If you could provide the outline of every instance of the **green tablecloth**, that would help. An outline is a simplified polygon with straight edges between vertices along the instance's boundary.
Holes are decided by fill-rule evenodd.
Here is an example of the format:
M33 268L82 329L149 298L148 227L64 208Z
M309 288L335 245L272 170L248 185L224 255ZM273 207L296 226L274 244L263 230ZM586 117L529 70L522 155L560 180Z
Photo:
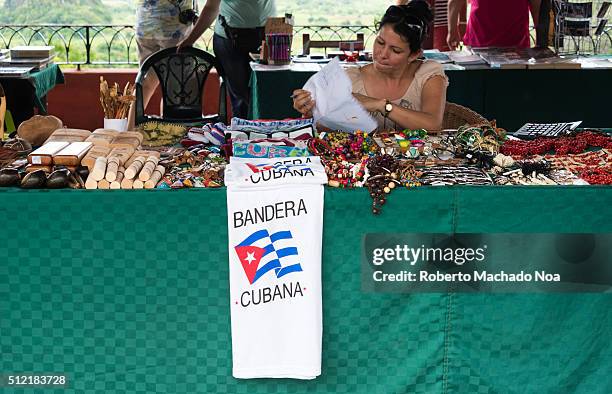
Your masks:
M324 327L322 376L312 381L272 380L236 380L231 377L228 256L225 190L144 191L0 191L3 246L0 250L0 370L4 373L37 372L69 374L70 392L95 393L402 393L611 393L612 294L509 294L505 295L433 294L370 294L360 290L360 239L365 232L612 232L611 187L445 187L395 191L379 217L371 215L369 195L365 190L326 189L323 258ZM23 389L4 389L4 393L23 393Z
M53 64L40 71L34 72L24 78L0 78L0 82L4 87L6 93L8 110L11 111L16 127L23 121L30 118L34 114L33 109L37 108L40 114L47 115L46 100L46 95L54 88L56 84L64 83L64 77L58 65Z
M41 111L46 114L46 103L42 99L58 84L64 84L64 77L59 66L54 64L38 72L31 73L29 78L35 89L35 106Z
M510 131L514 131L527 122L553 122L583 120L583 125L590 127L602 127L610 124L610 116L606 109L610 100L608 87L612 85L612 69L568 70L516 70L479 69L475 70L447 71L450 82L447 94L448 101L467 106L489 119L496 119L499 125ZM300 116L292 107L292 102L289 97L294 89L301 88L313 72L296 72L288 71L261 71L253 72L251 77L252 117L277 119Z

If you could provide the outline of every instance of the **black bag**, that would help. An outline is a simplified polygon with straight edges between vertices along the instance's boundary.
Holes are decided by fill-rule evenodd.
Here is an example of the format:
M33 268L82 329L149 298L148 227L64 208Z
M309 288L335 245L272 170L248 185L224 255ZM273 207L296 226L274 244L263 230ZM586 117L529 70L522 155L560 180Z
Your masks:
M224 17L220 14L219 20L228 39L230 39L234 48L244 53L253 52L258 52L265 35L265 27L247 28L233 28L228 25Z

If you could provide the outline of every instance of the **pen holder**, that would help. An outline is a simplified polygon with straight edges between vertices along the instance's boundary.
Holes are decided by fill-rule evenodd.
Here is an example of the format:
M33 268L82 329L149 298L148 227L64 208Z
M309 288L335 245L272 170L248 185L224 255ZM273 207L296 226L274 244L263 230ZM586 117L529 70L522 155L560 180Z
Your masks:
M291 56L292 34L282 33L266 33L266 43L268 59L268 64L273 65L283 65L290 64L291 60Z
M120 132L124 132L127 131L127 125L128 119L124 118L125 119L110 119L104 118L104 128L106 129L110 129L115 130Z

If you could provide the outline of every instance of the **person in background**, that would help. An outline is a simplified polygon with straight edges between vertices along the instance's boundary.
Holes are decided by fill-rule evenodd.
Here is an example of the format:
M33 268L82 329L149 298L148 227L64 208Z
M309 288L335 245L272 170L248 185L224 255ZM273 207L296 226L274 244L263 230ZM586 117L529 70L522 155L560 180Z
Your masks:
M448 28L448 0L428 0L429 3L433 10L434 17L433 24L433 34L432 32L433 40L432 47L441 51L448 51L449 49L447 44ZM411 0L397 0L397 5L405 5ZM465 19L465 8L462 14Z
M195 42L212 24L216 20L213 39L213 50L221 68L221 72L225 77L229 90L233 116L244 118L248 116L250 102L249 89L249 82L251 73L249 52L259 52L259 48L265 37L264 26L268 18L274 16L276 12L274 0L207 0L200 16L193 30L179 45L179 49L188 46L192 46Z
M405 5L389 7L378 25L378 34L373 46L373 63L362 67L352 67L346 70L352 82L353 95L376 119L380 130L399 130L407 128L414 129L441 130L446 100L448 80L440 63L428 60L419 60L422 55L422 44L428 32L428 27L434 17L427 2L414 0ZM293 92L293 107L305 117L312 117L312 111L315 105L310 93L302 88Z
M191 20L186 20L181 17L181 13L187 10L192 10L193 4L192 0L138 0L136 11L136 40L140 67L151 54L160 50L176 46L189 34L193 25ZM159 83L155 73L148 73L143 83L143 95L144 107L146 108ZM135 128L135 105L132 104L128 117L128 130Z
M541 0L471 0L471 8L466 31L463 40L464 44L470 47L515 47L526 48L530 47L529 22L530 11L535 25L537 27L540 10ZM459 18L460 10L466 7L466 0L448 0L448 44L451 49L457 49L461 40L459 25Z

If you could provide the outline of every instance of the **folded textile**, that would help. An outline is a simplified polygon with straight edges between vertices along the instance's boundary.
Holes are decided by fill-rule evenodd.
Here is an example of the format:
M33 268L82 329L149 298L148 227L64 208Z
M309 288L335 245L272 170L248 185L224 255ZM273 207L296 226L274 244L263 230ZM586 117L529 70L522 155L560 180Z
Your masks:
M237 140L259 139L270 138L280 138L303 139L308 139L314 137L314 129L312 125L306 125L299 128L297 128L291 131L268 131L264 129L250 130L245 129L239 130L227 129L226 133L230 134L230 138Z
M318 156L280 160L232 158L226 170L228 225L231 323L232 337L233 376L237 378L280 378L313 379L321 374L322 327L321 270L323 207L323 185L328 181Z
M273 158L296 157L305 157L311 155L308 149L303 147L289 146L261 143L256 143L239 141L235 141L232 145L234 157L255 158Z
M233 116L229 129L237 131L258 131L266 133L266 132L285 131L293 131L304 127L313 125L313 120L308 118L303 118L279 120L250 120L234 117Z
M219 146L225 143L225 135L227 126L220 122L215 124L206 124L201 127L193 127L188 130L187 137L192 140L213 144Z
M257 139L245 141L240 142L257 143L255 144L270 145L285 146L292 147L307 148L308 144L308 140L299 139L283 138L268 138L264 139Z
M230 158L230 164L225 167L225 183L228 187L233 186L237 188L246 188L256 185L260 187L274 186L292 184L327 184L327 175L319 157L317 156L307 156L309 157L272 159L264 158L240 158L234 157Z

